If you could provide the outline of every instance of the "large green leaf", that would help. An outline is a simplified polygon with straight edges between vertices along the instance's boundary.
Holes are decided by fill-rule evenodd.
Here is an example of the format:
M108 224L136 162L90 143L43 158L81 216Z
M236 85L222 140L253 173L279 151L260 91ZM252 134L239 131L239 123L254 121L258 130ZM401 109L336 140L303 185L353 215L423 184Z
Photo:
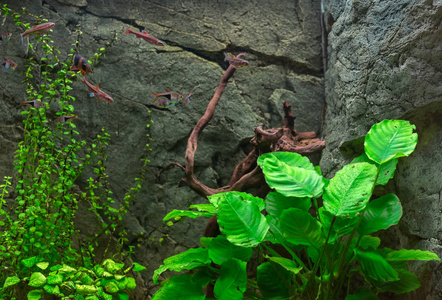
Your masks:
M368 203L367 208L364 214L363 214L361 223L357 230L359 235L365 235L381 230L386 229L391 226L397 224L402 216L402 207L398 198L393 194L387 194Z
M426 261L435 260L440 261L440 258L436 254L429 251L424 251L416 249L402 249L397 251L389 248L380 248L380 254L388 261L402 261L417 260Z
M409 292L414 290L420 287L420 283L416 275L408 271L407 263L395 261L390 263L398 273L400 279L398 281L386 282L375 282L374 285L382 291L385 292L390 291L388 292L393 292L397 294L401 294Z
M263 168L266 159L269 158L273 159L275 158L287 164L288 166L301 168L309 170L315 170L315 168L308 158L297 153L293 152L269 152L271 153L266 153L261 155L258 159L257 162L260 167Z
M356 258L360 263L364 274L375 280L383 282L394 281L400 280L397 271L375 250L368 250L364 251L357 249L355 249Z
M5 289L10 286L12 286L20 282L20 279L16 276L10 276L12 277L7 277L4 283L3 288L4 289Z
M308 169L303 167L299 167L289 161L288 163L283 160L285 156L268 154L266 158L261 160L260 166L264 172L265 178L269 186L277 191L287 197L317 197L321 195L324 184L322 176L317 173L314 168L312 169ZM297 155L297 158L300 154L292 153Z
M368 158L368 156L364 153L358 157L354 158L351 163L364 162L366 162L374 164L379 168L380 168L379 175L376 184L384 185L387 184L390 179L393 178L398 160L397 158L391 160L381 165L380 165Z
M289 299L291 291L291 282L292 274L287 270L278 264L266 262L258 266L257 271L257 281L259 289L263 296L267 299Z
M280 193L274 192L270 192L267 196L265 202L265 206L267 213L278 218L279 218L281 214L284 209L292 208L298 208L302 210L308 211L311 206L311 198L306 197L302 198L292 197L286 197Z
M323 201L325 209L336 216L345 216L353 219L360 212L364 209L371 196L372 189L376 178L377 170L376 166L368 163L356 163L344 166L344 168L337 172L335 176L331 179L329 184L325 189L323 197Z
M209 257L214 263L221 265L225 261L231 258L235 258L247 262L250 258L253 252L252 248L241 247L234 245L227 240L225 236L220 235L212 239L208 247L208 251Z
M180 276L174 276L167 281L153 296L152 300L169 300L173 299L188 300L202 300L206 297L203 293L202 286L198 283L193 282L191 278L187 274Z
M226 236L229 241L235 245L245 247L254 247L263 241L269 227L265 218L260 212L260 210L256 204L250 201L243 200L242 197L235 193L226 193L224 197L218 202L217 213L218 222L221 232Z
M280 227L283 234L288 241L296 245L310 245L318 249L325 243L325 238L322 232L322 227L320 223L307 212L296 208L290 208L283 211L281 215L280 222Z
M40 272L35 272L33 273L32 273L30 278L29 281L29 286L36 287L40 287L44 285L47 281L46 277Z
M243 299L243 294L247 288L247 284L246 263L243 262L234 258L231 258L223 263L221 266L221 275L217 280L214 287L214 293L217 299L229 300L236 299Z
M41 299L41 298L44 293L44 291L40 289L36 289L38 290L33 290L28 293L27 295L27 299L30 300L37 300Z
M158 278L164 271L169 270L179 272L183 270L189 270L194 269L201 266L209 265L211 261L210 260L208 254L208 250L203 248L197 248L193 249L190 249L184 252L174 256L172 256L164 260L164 265L161 265L154 273L153 277L153 281L158 285Z
M412 132L416 127L407 121L401 120L385 120L379 123L374 124L366 136L364 145L367 156L372 160L379 164L383 164L392 159L410 155L415 149L417 142L417 134Z
M347 295L345 299L346 300L379 300L379 299L373 292L368 289L364 288L361 288L353 294L351 295Z

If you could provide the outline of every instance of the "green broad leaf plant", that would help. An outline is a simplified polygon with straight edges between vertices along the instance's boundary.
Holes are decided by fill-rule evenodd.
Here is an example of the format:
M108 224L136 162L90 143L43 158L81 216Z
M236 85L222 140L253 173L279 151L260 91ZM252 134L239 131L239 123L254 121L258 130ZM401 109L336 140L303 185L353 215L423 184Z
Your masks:
M145 148L146 155L139 178L135 178L135 186L129 188L122 201L116 201L109 186L106 163L107 159L106 150L111 137L103 128L89 144L82 140L74 122L58 123L52 121L58 116L74 115L75 98L71 94L73 82L77 77L76 72L70 70L75 51L62 55L49 33L29 38L26 64L22 67L28 100L37 100L44 103L42 107L22 106L23 126L23 139L18 145L15 157L16 178L6 177L4 183L0 185L0 300L23 299L110 299L129 299L130 291L135 288L135 272L144 271L144 267L129 260L134 246L127 247L126 232L121 224L130 204L141 187L148 160L149 144ZM83 239L74 224L80 201L89 202L90 209L102 223L102 228L91 237ZM4 5L0 5L1 18L13 17L17 32L22 32L36 23L49 22L41 16L31 15L24 7L21 15ZM96 67L115 40L116 35L113 40L97 50L92 63ZM81 191L75 185L76 179L91 173L85 190ZM96 256L99 240L105 242L103 255ZM22 17L31 20L32 24L23 22ZM73 48L79 42L73 40ZM147 127L152 123L149 116Z
M268 185L273 189L264 200L243 192L226 192L209 197L210 204L193 206L198 211L172 211L163 220L216 216L222 234L213 238L201 238L201 248L191 249L169 258L154 272L153 281L158 283L164 271L191 271L163 280L153 300L180 299L206 299L204 288L211 284L215 299L377 299L380 293L387 292L402 294L419 288L420 284L416 276L408 270L407 261L441 261L437 255L429 251L382 248L380 238L371 234L397 224L402 216L402 207L397 195L387 194L377 198L373 197L373 191L377 185L385 185L393 175L399 158L410 155L416 147L417 134L413 133L414 125L402 120L385 120L373 126L366 136L364 146L366 152L339 170L331 180L323 178L319 170L306 158L296 153L282 152L267 153L260 156L258 161ZM247 272L246 267L253 254L258 267Z

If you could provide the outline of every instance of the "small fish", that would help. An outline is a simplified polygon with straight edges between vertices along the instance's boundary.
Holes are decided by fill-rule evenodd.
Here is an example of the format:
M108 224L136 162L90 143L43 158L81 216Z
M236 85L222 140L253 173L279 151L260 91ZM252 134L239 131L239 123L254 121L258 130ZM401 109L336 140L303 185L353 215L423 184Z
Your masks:
M167 89L165 89L165 93L162 93L158 94L153 92L151 93L155 95L155 99L151 102L153 103L157 100L163 98L173 102L176 102L182 99L183 97L183 93L181 92L180 94L175 92L172 92Z
M5 33L1 35L0 36L0 44L3 44L9 41L12 35L12 33Z
M27 30L23 33L21 33L21 39L23 43L23 38L26 36L35 35L39 35L47 33L55 26L55 23L51 22L47 22L49 23L44 23L36 25L31 28Z
M73 65L70 70L75 71L76 71L80 70L83 76L85 76L86 73L92 73L92 70L90 65L88 61L82 56L78 53L75 53L73 57Z
M35 108L36 107L45 107L46 105L46 103L36 100L32 100L30 101L19 101L23 104L20 105L29 105Z
M55 123L63 123L72 121L74 119L78 119L78 114L77 114L73 116L61 116L54 120Z
M2 72L9 72L10 69L15 70L15 69L17 66L17 64L5 58L4 59L1 64L2 66Z
M80 80L86 84L90 92L90 97L95 97L100 101L112 103L113 101L112 97L111 97L107 94L101 90L99 89L99 85L94 86L85 79L85 77L82 77Z
M134 34L136 38L140 38L149 43L150 44L160 46L164 46L164 42L161 41L149 35L146 31L138 32L126 27L125 35L126 34L130 34L130 33Z
M190 103L190 98L192 95L192 93L190 93L185 99L183 103L183 105L186 105Z
M249 63L248 61L241 58L239 57L244 55L247 53L244 53L246 52L238 54L236 57L233 55L229 56L225 53L224 52L225 57L224 61L228 61L230 65L234 66L235 68L239 68L244 67L249 65Z

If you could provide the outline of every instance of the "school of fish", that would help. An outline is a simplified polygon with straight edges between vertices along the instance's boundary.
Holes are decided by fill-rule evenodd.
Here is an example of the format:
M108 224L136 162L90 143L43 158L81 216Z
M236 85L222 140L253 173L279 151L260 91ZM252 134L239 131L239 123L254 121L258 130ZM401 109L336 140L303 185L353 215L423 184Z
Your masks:
M89 96L94 97L100 101L108 103L113 103L114 101L112 97L100 89L98 84L94 85L86 80L86 75L93 72L90 64L87 59L80 54L77 47L75 55L73 54L71 71L80 71L83 76L79 78L86 86L90 92ZM155 97L152 103L158 101L158 107L168 107L173 106L178 102L183 101L183 105L189 104L192 93L189 93L185 98L182 91L179 93L170 91L166 88L164 93L159 93L151 92ZM40 35L48 33L54 28L56 24L52 22L39 24L34 26L20 34L21 44L25 43L24 38L34 35ZM133 34L135 38L141 39L154 46L165 46L164 42L150 35L144 30L139 32L126 27L125 34ZM236 56L224 53L226 61L232 66L236 68L241 68L249 65L248 61L240 57L247 53L241 53ZM17 68L17 64L5 57L1 64L2 72L6 73ZM45 107L46 103L36 100L20 101L22 105L37 108ZM53 121L57 123L63 123L78 119L78 114L72 116L62 115ZM0 35L0 45L4 45L11 39L12 33L4 33Z

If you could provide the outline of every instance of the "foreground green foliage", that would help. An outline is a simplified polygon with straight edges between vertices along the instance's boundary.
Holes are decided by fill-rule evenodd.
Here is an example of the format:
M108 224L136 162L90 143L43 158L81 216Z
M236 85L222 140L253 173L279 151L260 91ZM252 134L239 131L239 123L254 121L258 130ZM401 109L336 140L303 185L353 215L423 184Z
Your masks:
M134 272L144 271L144 267L127 259L132 252L124 250L126 232L122 230L116 231L128 209L130 202L139 189L148 159L145 158L140 177L135 179L136 183L126 194L122 203L117 204L113 199L113 194L108 185L106 167L107 156L106 151L110 138L104 129L87 145L86 141L80 139L74 122L56 123L52 121L56 116L73 115L75 98L69 94L77 74L71 70L73 49L64 62L49 33L31 38L28 57L23 74L28 100L38 100L46 105L39 107L23 106L24 137L18 146L15 157L17 177L14 185L9 176L0 188L0 299L37 299L54 294L54 299L129 299L128 291L135 288ZM81 201L88 203L98 220L103 220L101 229L88 239L83 238L73 224ZM22 16L3 5L0 10L5 17L13 16L19 31L29 29L31 24L20 22ZM85 176L85 172L94 176L88 179L88 187L82 192L73 184L81 176ZM110 41L107 47L101 47L95 55L95 67L111 45ZM22 14L38 23L47 22L42 16L33 16L24 9ZM95 257L99 241L106 244L101 249L105 254ZM7 194L13 195L7 203ZM73 45L77 45L79 41L73 41ZM111 246L115 249L108 253ZM150 150L147 143L146 152Z
M153 279L156 284L165 270L175 271L192 270L192 272L165 280L153 299L206 299L202 289L209 284L214 284L214 294L217 299L332 299L378 299L377 295L382 292L404 293L417 289L420 285L416 276L408 271L407 261L415 260L428 261L441 259L429 251L381 248L379 238L370 234L397 224L402 216L402 207L396 195L388 194L372 200L373 191L376 185L384 185L393 177L398 158L411 155L416 145L417 135L408 121L386 120L373 126L365 138L365 153L337 172L331 180L323 178L318 168L313 166L308 159L298 154L281 152L267 153L259 157L258 164L262 169L268 184L273 190L264 200L242 192L226 192L209 197L210 205L196 205L197 211L172 211L163 220L184 217L217 216L222 235L212 238L201 238L202 247L190 250L168 258L155 272ZM246 265L254 251L257 255L259 263L253 278L247 278ZM285 249L286 255L279 254L281 247ZM363 285L358 287L356 283L364 281Z

